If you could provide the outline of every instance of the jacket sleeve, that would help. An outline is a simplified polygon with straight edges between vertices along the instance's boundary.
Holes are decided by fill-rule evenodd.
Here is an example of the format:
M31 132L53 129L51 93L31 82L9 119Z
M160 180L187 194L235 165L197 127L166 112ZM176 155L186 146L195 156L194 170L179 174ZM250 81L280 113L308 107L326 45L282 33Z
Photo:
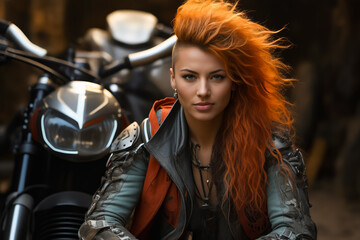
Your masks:
M100 188L96 192L93 197L93 201L85 217L85 221L81 226L78 232L80 239L136 239L125 227L140 197L147 169L148 161L148 156L143 146L143 142L140 135L140 128L137 123L133 123L121 133L112 145L111 149L112 153L107 164L107 169L105 175L102 179Z
M310 216L309 210L310 206L307 190L307 180L305 174L305 165L300 151L298 150L293 151L290 147L280 150L282 154L284 163L290 171L291 175L287 174L283 167L276 163L271 165L268 169L267 201L269 218L271 225L271 233L258 239L266 240L273 239L287 239L291 240L306 239L316 239L317 232L316 227Z

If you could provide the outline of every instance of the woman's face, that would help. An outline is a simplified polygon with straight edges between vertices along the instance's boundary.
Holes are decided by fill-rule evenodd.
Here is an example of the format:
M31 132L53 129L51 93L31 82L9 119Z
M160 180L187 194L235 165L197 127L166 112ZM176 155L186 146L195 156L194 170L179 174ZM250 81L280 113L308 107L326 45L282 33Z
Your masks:
M171 77L171 84L172 88L177 90L179 100L184 109L187 120L208 121L212 121L221 120L224 111L230 100L232 85L232 81L227 77L224 66L224 63L211 53L204 50L196 46L190 45L186 45L180 47L177 51L176 59L174 63L174 69L170 69Z

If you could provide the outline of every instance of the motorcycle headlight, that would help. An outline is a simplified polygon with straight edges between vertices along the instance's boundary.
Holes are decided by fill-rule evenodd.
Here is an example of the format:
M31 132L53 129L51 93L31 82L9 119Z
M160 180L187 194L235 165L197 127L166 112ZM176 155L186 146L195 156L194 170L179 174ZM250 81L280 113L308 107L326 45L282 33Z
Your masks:
M76 122L62 114L54 111L47 111L41 118L41 128L43 140L49 148L56 152L67 155L75 155L78 157L85 157L90 158L97 157L100 155L105 155L113 140L117 127L117 122L115 119L102 117L97 119L94 119L86 123L80 128Z

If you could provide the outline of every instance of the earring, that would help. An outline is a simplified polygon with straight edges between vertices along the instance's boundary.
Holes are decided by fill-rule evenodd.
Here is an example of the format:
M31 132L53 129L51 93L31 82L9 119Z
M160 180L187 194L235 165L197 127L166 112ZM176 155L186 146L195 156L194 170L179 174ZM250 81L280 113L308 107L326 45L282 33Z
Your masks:
M176 99L178 99L178 96L177 89L173 89L175 90L173 97Z

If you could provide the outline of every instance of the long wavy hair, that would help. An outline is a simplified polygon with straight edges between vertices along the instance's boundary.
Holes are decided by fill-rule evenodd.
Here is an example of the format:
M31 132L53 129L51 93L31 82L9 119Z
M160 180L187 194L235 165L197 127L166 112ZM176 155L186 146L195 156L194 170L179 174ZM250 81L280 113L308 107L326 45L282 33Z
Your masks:
M265 155L267 151L275 157L286 170L279 151L275 148L272 138L273 132L287 130L293 133L292 118L288 108L290 103L286 101L282 93L284 87L290 85L293 79L286 78L289 67L276 57L275 51L287 47L280 38L275 38L276 31L272 31L263 26L252 21L242 12L237 10L236 5L220 0L216 1L206 0L189 0L179 7L174 22L174 31L178 39L178 43L188 43L197 45L212 53L225 63L225 71L236 87L232 94L230 102L225 110L222 129L219 133L221 148L221 156L225 166L225 173L224 177L225 191L223 202L230 196L235 205L238 215L247 206L266 217L266 195L265 190L267 179L265 168Z

